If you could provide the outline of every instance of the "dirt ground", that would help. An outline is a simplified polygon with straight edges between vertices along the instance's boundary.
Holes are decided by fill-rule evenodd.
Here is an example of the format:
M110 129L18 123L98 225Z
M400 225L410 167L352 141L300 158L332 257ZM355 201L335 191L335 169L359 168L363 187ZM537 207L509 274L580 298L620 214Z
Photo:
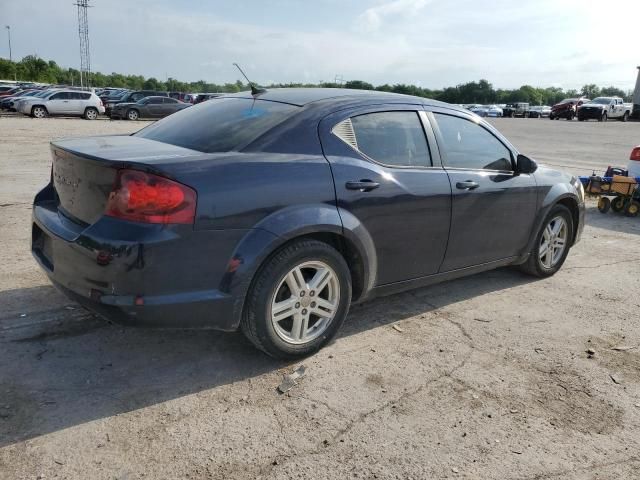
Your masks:
M572 250L563 269L553 278L536 281L509 268L377 300L353 308L338 339L316 355L298 363L277 362L254 350L240 334L147 331L110 326L93 317L54 291L29 254L31 198L50 176L49 141L54 137L135 131L144 123L55 119L40 120L3 116L0 120L0 479L200 479L289 478L312 479L360 478L397 479L640 479L640 221L613 214L601 215L590 202L582 241ZM528 119L498 119L493 121L525 154L576 173L588 174L611 163L624 165L633 145L640 143L640 123L585 123ZM303 364L307 373L287 395L275 391L284 374Z

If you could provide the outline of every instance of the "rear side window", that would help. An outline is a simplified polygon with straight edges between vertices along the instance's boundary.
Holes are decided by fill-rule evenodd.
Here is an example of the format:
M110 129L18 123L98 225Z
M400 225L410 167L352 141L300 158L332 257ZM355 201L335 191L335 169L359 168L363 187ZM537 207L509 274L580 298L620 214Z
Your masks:
M356 148L374 161L391 166L416 167L426 167L431 166L431 160L424 131L418 113L413 111L393 111L372 113L351 117L351 122L355 136Z
M81 92L80 97L83 100L87 100L91 98L91 94L89 93L82 93Z
M207 153L240 150L297 111L299 107L281 103L241 98L223 98L215 101L207 102L180 111L139 131L134 135Z
M437 126L440 134L438 138L445 167L454 168L512 171L511 154L509 149L487 130L475 122L459 117L436 113Z

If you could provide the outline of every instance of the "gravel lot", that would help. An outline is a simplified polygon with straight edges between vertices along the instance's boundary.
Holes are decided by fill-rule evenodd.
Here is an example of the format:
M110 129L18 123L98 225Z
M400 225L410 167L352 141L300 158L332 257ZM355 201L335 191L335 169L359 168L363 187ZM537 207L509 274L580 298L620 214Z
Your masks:
M640 220L599 213L590 202L583 239L572 251L563 269L551 279L537 281L507 268L374 301L353 309L338 340L305 362L307 374L287 395L275 391L284 374L299 365L275 361L254 350L240 335L211 332L169 332L128 329L103 324L55 292L29 253L30 202L50 175L49 141L54 137L135 131L145 123L48 119L4 116L0 118L0 411L0 479L90 479L321 478L614 479L640 478ZM498 119L492 122L526 154L576 173L588 174L611 163L625 165L632 146L640 142L640 123L585 123L531 119Z

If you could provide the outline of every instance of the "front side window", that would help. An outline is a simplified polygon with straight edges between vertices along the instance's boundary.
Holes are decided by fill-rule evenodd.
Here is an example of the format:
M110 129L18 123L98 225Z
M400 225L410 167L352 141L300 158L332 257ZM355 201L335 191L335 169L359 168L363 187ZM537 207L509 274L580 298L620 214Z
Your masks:
M511 153L509 149L487 130L475 122L459 117L443 114L435 113L438 129L440 134L439 141L445 167L454 168L512 171Z
M69 98L69 94L66 92L59 92L54 94L49 97L49 100L65 100Z
M392 111L364 114L350 118L356 143L352 146L373 160L386 165L408 167L431 167L431 159L424 131L418 113L414 111Z

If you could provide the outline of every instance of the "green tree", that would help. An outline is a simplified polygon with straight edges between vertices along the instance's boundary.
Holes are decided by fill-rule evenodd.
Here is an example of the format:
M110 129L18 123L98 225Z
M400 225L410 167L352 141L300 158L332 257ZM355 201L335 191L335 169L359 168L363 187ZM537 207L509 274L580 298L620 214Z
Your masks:
M582 87L581 94L591 99L600 96L600 89L597 85L593 84L587 84Z
M352 81L347 81L344 86L349 89L374 90L372 89L374 89L373 85L367 82L360 80L350 80Z

